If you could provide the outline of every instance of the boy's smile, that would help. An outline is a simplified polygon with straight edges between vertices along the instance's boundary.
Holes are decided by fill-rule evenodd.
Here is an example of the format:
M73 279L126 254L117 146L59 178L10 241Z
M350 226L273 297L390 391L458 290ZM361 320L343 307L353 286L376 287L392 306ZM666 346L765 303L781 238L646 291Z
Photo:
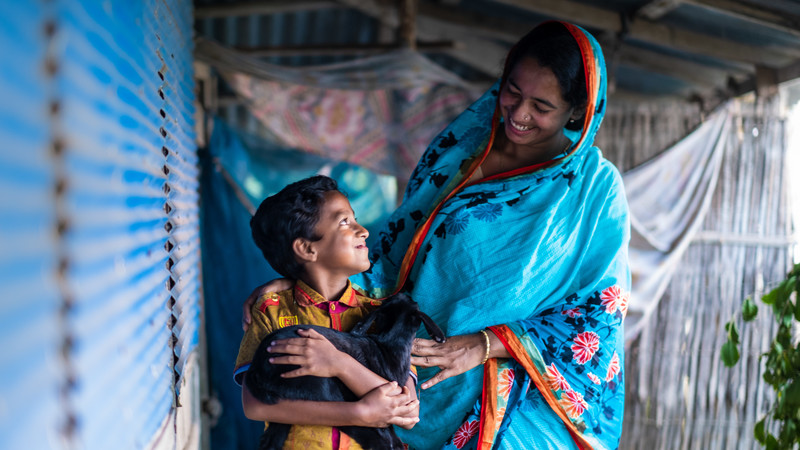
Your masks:
M367 270L370 266L368 254L368 248L365 241L369 234L365 228L357 223L351 205L345 196L336 190L324 193L325 201L320 210L319 219L315 227L315 234L322 238L312 243L313 248L317 255L316 264L325 269L331 273L347 277Z

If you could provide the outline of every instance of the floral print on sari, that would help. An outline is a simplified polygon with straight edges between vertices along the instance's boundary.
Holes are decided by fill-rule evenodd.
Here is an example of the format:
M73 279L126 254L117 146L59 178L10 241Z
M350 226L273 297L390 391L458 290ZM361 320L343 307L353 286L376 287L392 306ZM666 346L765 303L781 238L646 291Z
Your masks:
M488 153L499 123L496 109L499 84L493 86L434 139L414 171L402 202L378 236L379 244L373 248L371 269L350 279L372 297L382 297L401 290L409 293L448 336L471 334L487 328L500 338L512 358L488 360L484 365L447 379L421 393L420 422L411 430L395 430L411 449L430 450L444 448L476 449L509 448L512 442L525 442L525 449L575 448L615 449L621 434L623 403L623 326L630 280L626 249L630 235L627 203L620 174L591 143L605 112L605 68L597 41L578 27L566 25L583 51L589 95L584 130L564 133L575 145L563 155L547 163L471 182L472 175ZM422 382L437 373L437 368L420 368L419 377ZM548 423L547 429L536 429L536 423Z

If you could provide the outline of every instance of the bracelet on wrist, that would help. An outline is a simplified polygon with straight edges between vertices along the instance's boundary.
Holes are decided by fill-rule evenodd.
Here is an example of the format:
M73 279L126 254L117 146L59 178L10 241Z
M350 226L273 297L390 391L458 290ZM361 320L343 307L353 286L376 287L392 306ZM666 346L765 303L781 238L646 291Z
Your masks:
M485 352L484 357L481 363L481 364L485 364L489 357L491 346L490 339L487 332L483 329L479 330L483 335L485 339Z

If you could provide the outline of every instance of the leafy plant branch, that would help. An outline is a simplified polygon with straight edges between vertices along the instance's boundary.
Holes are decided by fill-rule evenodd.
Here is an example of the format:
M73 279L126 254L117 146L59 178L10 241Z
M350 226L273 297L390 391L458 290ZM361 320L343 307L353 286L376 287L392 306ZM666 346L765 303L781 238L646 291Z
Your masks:
M754 438L769 450L792 449L800 445L800 350L797 342L793 335L793 330L800 321L800 264L796 264L779 285L761 297L761 303L771 307L773 317L778 324L768 351L760 355L759 360L765 361L764 380L774 391L776 395L775 400L766 415L757 422L754 429ZM724 364L729 367L735 366L740 358L739 347L740 345L736 314L733 319L725 324L727 342L721 347L721 357ZM741 319L745 322L752 322L757 316L760 308L749 296L744 300L741 310ZM773 435L770 430L778 429L777 435Z

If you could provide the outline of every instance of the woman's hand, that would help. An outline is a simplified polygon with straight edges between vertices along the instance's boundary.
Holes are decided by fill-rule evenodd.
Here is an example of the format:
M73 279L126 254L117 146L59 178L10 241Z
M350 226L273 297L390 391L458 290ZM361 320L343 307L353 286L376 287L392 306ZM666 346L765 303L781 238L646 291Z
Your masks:
M242 328L246 332L252 320L251 309L257 300L263 295L270 292L277 292L289 289L294 286L294 282L295 281L283 278L278 278L258 287L250 294L243 304L242 319Z
M395 425L408 429L412 428L419 420L418 413L419 401L412 396L408 388L398 386L397 382L392 381L375 388L357 402L358 414L360 421L360 426L379 428Z
M350 358L350 356L339 351L323 336L313 329L301 329L296 332L302 337L277 340L271 343L266 350L271 353L285 353L285 356L270 357L269 362L275 364L289 364L301 366L299 368L282 374L282 378L291 378L303 376L336 377L340 375L338 371L342 366L340 363L343 358Z
M463 335L450 337L443 343L438 343L432 340L416 338L413 343L411 363L418 367L438 367L443 369L421 385L422 389L427 389L450 377L463 373L481 364L486 352L486 342L482 333ZM488 334L493 337L493 332Z

